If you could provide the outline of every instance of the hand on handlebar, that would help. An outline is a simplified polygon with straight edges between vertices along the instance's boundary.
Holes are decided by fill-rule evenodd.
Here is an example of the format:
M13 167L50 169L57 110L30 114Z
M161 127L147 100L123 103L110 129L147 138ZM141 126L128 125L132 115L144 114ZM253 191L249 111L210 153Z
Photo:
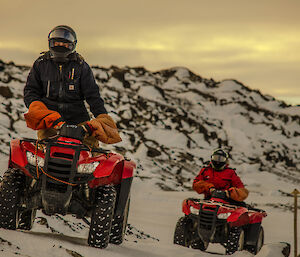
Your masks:
M210 187L209 190L210 194L212 194L216 189L214 187Z
M89 122L85 123L87 124L81 125L84 130L86 133L87 134L90 136L92 135L95 129L91 126Z
M213 187L209 189L210 193L212 197L220 198L224 198L225 197L230 198L230 194L228 190L218 190Z

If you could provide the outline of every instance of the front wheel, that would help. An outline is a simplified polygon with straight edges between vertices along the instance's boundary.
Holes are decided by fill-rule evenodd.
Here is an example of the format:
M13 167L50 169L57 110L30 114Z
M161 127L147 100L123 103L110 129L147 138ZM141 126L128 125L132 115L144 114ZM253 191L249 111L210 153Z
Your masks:
M95 200L95 206L92 212L91 221L88 239L88 245L98 248L107 248L109 241L112 222L114 213L114 209L116 198L116 189L112 186L103 186L97 190Z
M185 247L189 247L189 237L188 233L189 219L186 217L181 217L178 221L175 228L174 237L173 241L174 243Z
M21 192L21 188L25 178L23 174L16 169L8 169L4 174L2 180L0 184L0 227L6 229L16 230L18 228L19 216L19 208Z
M236 227L232 227L229 232L228 239L225 245L226 249L226 255L230 255L237 251L241 251L244 249L245 235L244 231L242 228Z

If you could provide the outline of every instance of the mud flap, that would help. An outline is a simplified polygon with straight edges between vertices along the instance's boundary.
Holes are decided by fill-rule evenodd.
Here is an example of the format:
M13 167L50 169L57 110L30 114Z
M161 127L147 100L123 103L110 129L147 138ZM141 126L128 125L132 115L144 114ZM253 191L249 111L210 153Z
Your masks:
M248 245L255 246L256 244L260 229L261 225L261 223L254 223L256 224L251 224L247 226L246 233L246 244Z
M114 216L123 216L125 207L129 197L131 186L133 178L131 177L129 178L123 179L120 185L120 188L117 201L116 203L115 214Z

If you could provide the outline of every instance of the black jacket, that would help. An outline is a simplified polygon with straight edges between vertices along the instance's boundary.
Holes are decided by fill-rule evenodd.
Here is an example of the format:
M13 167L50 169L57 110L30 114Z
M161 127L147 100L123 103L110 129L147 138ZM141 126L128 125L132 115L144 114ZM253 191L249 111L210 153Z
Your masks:
M57 63L52 60L48 51L34 62L33 66L28 76L26 84L24 88L24 101L27 108L34 101L41 101L51 110L57 111L68 124L77 124L86 121L90 119L86 108L83 101L86 100L90 107L91 111L96 118L100 114L107 112L104 106L104 102L100 95L98 86L95 81L92 71L89 66L80 55L75 52L69 56L69 61L65 63Z

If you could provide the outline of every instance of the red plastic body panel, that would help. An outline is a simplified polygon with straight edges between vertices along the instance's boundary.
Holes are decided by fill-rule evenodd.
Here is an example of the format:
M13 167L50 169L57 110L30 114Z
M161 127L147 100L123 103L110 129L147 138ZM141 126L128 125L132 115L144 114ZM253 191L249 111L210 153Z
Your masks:
M68 154L73 156L75 154L75 150L70 148L65 148L54 146L52 147L51 148L50 153L50 157L55 157L55 153L59 152L60 153ZM64 159L68 159L66 158L60 157L60 158Z
M100 163L96 169L93 174L95 178L99 178L106 177L110 176L114 169L116 165L124 160L123 156L122 156L118 154L109 154L105 160L103 160L103 156L102 155L99 159L101 159ZM95 158L96 161L98 158Z
M116 166L109 176L105 177L96 178L90 181L88 184L90 188L95 188L99 186L111 184L117 185L115 184L120 184L122 179L122 174L123 166L121 162L120 164Z
M124 163L124 167L122 175L122 179L124 179L128 178L133 177L133 173L136 168L136 164L132 161L126 161L125 159Z
M36 148L34 144L33 146L33 144L29 142L23 141L21 145L21 149L23 152L26 159L25 152L28 151L29 151L33 153L34 155L36 151ZM37 150L37 155L40 157L45 158L45 156L44 152L40 149ZM27 162L27 159L26 160Z
M195 208L196 209L200 209L200 205L191 200L186 199L186 200L183 201L182 206L182 211L187 215L189 215L191 213L190 208L191 206Z
M95 178L89 182L89 186L92 188L108 184L120 184L122 180L128 178L133 177L133 173L137 165L132 161L125 160L123 156L119 154L115 153L101 154L97 156L93 157L91 151L81 151L80 154L77 165L87 163L100 162L93 174ZM25 174L31 177L30 173L26 169L25 167L28 163L26 155L26 151L29 151L45 159L45 153L44 153L46 149L43 145L39 145L39 148L36 152L36 147L34 143L26 141L20 142L20 140L12 140L11 145L11 152L10 165L22 169ZM56 146L51 147L50 157L58 157L54 154L59 153L68 154L73 156L75 154L75 150L71 148ZM59 143L67 146L72 145L80 144L80 141L75 139L70 138L60 137L59 139ZM67 156L62 155L58 158L67 159L71 159Z
M250 224L259 223L261 223L263 218L267 216L268 215L264 212L262 213L256 212L249 212L249 214Z
M25 152L24 151L23 152L20 144L20 140L14 139L13 139L10 144L11 153L10 154L10 162L11 162L19 166L20 167L25 167L27 164L28 163Z
M261 223L263 218L267 216L266 212L262 212L253 210L248 210L247 208L239 206L231 205L227 202L221 199L207 200L199 200L195 201L190 199L185 199L182 204L182 211L187 215L191 214L190 208L191 206L196 209L200 209L200 202L202 205L203 210L210 211L214 212L214 209L219 205L218 214L225 213L232 213L227 219L227 223L232 227L239 227L244 225L257 223Z
M27 142L22 142L22 144L21 145L20 140L16 139L13 139L10 144L10 152L9 167L12 167L17 168L23 171L26 176L32 177L28 170L25 167L28 163L26 155L26 150L33 152L35 152L35 148L31 143ZM41 156L41 153L39 153L37 154Z
M133 177L133 173L135 168L136 168L136 164L132 161L128 161L124 160L124 157L118 154L112 153L111 154L98 156L95 158L93 158L93 161L100 161L100 163L96 169L93 175L94 175L95 179L89 182L89 187L94 188L101 185L110 184L120 184L122 180L128 178Z
M71 143L72 145L72 143L81 144L81 141L80 141L76 139L65 137L59 137L58 139L59 143L68 145L69 144Z
M239 227L250 223L250 220L248 214L248 209L247 209L243 207L239 207L233 212L232 213L227 219L227 221L231 227L236 226L234 227Z
M188 202L190 200L185 200L187 199L183 200L182 205L182 212L186 214L187 215L189 215L191 213L190 209L190 205L189 207Z

